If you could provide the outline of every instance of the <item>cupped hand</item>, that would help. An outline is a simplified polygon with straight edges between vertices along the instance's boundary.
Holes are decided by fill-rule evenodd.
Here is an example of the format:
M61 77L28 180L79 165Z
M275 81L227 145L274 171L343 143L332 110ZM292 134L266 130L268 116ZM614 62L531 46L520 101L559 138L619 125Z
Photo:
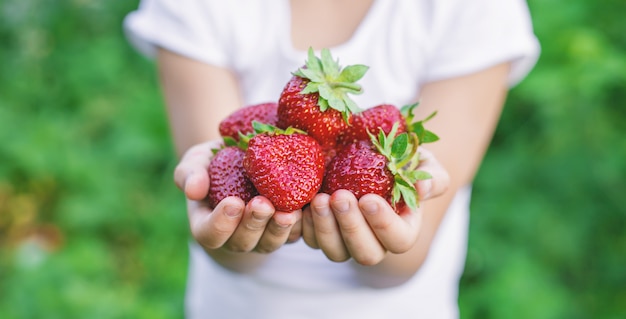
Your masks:
M262 196L255 197L246 204L238 197L228 197L224 199L212 210L205 199L209 188L209 177L207 169L212 155L211 149L220 147L220 141L211 141L191 147L183 156L176 168L174 174L175 183L184 193L187 199L187 209L191 233L195 240L206 249L214 250L223 249L233 252L251 252L268 253L274 251L287 242L292 242L300 238L302 211L286 212L276 211L270 201Z
M351 258L358 263L364 265L374 265L379 263L384 259L387 252L400 254L408 251L416 244L422 223L422 210L419 208L413 211L407 208L399 212L395 211L387 201L380 196L372 194L367 194L358 199L350 192L346 190L339 190L331 194L318 194L304 211L302 226L302 236L307 245L313 248L321 249L330 260L340 262ZM418 195L421 201L439 196L444 193L450 182L448 173L436 160L430 151L422 149L422 160L418 168L431 174L433 178L417 182Z

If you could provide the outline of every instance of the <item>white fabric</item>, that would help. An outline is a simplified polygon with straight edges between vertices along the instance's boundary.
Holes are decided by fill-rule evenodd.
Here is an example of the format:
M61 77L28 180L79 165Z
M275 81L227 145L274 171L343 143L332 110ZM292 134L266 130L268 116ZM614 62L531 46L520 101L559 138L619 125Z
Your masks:
M373 289L360 286L353 276L348 263L334 263L327 260L320 251L311 250L302 242L286 246L271 255L270 261L254 274L242 275L226 271L215 264L196 245L192 244L187 299L187 317L193 318L458 318L457 297L458 281L463 269L466 250L470 191L468 187L457 194L438 232L425 264L411 281L399 287L386 289ZM525 2L520 0L377 0L353 36L346 43L329 49L342 65L365 64L371 67L362 81L364 93L353 98L364 109L382 103L390 103L401 106L415 99L423 83L469 74L506 61L513 62L509 82L512 86L524 77L536 62L539 50ZM288 0L239 0L231 1L209 0L143 0L139 9L126 17L125 26L129 40L144 54L152 57L157 46L206 63L234 70L239 77L246 104L277 100L280 92L294 70L304 63L306 52L293 49L290 36L290 9Z

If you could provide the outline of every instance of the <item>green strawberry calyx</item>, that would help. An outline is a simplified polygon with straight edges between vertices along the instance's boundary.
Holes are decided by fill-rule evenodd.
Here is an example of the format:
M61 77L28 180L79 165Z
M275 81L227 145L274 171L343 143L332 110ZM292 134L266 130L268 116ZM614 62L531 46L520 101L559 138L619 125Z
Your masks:
M363 91L361 86L355 83L364 76L369 67L361 64L347 66L344 68L340 67L337 61L333 59L329 50L325 49L321 49L321 58L316 56L313 49L309 48L308 53L308 57L305 63L305 67L300 68L292 74L310 81L300 93L302 94L319 93L318 104L322 113L329 108L331 108L341 112L343 118L347 123L351 114L360 112L360 108L347 94L361 94Z
M413 104L406 105L401 108L402 114L406 120L407 124L407 130L416 134L420 143L418 144L431 143L439 140L439 136L425 128L424 124L438 114L436 110L424 119L419 121L415 121L413 111L420 103L415 103Z
M254 135L253 133L243 134L239 131L239 141L230 136L226 136L222 137L222 144L219 145L219 147L211 149L213 155L215 155L220 151L225 148L230 147L237 147L245 151L248 147L248 142Z
M373 135L368 131L371 141L379 153L387 158L387 167L391 172L394 177L394 183L391 201L393 208L402 198L410 209L419 208L417 187L415 185L418 181L428 179L433 177L428 173L417 169L420 161L420 154L418 150L419 142L418 136L413 132L406 132L396 135L399 126L396 122L387 136L381 128L378 135Z
M244 134L240 132L239 133L239 140L234 139L233 137L227 136L223 137L223 147L230 147L232 146L237 147L243 150L247 150L249 140L256 134L252 133Z
M248 147L249 141L255 136L259 134L279 135L288 135L296 133L301 134L307 134L306 132L292 127L289 127L285 129L281 129L273 125L259 122L260 121L252 121L252 125L254 131L250 133L244 134L240 132L238 134L239 139L237 140L232 137L228 136L223 137L223 143L220 147L216 149L212 149L213 154L215 154L220 150L226 147L237 147L245 151Z
M255 132L246 136L249 136L248 140L255 135L259 134L280 135L302 134L307 135L307 132L290 126L286 129L282 129L270 124L263 123L256 121L252 121L252 126Z

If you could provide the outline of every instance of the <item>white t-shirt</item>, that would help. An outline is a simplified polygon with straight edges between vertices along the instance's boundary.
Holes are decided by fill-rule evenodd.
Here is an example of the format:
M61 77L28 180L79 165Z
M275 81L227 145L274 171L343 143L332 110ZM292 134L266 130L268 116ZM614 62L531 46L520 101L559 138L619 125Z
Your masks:
M191 244L190 267L187 296L187 318L454 318L458 317L457 300L458 281L462 273L466 252L470 189L466 187L457 193L437 233L425 264L410 281L398 288L374 289L361 286L354 277L349 263L333 263L319 251L308 248L302 241L288 245L271 254L268 262L254 273L242 275L230 272L218 266L195 244ZM361 82L365 93L353 97L362 109L386 102L400 106L415 100L424 83L473 73L505 61L513 62L508 82L513 86L526 75L535 63L539 53L539 45L533 33L526 3L521 0L377 0L348 42L329 49L341 65L364 64L371 67ZM125 26L129 40L144 54L152 57L157 46L206 63L232 69L238 76L246 104L275 101L294 70L303 65L307 52L294 49L291 41L289 0L143 0L139 9L126 17Z

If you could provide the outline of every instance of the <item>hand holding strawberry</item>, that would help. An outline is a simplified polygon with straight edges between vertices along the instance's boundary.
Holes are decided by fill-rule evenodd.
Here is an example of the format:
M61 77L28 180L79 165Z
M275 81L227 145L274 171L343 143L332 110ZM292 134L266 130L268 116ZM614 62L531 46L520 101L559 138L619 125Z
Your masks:
M187 194L192 234L208 251L269 252L302 236L309 246L322 249L329 259L339 261L353 258L360 264L371 265L380 262L387 252L402 253L413 247L419 233L421 217L418 201L441 194L449 182L447 173L428 153L420 149L420 144L436 141L439 137L424 128L424 124L432 115L421 121L414 121L413 110L417 103L400 109L390 104L382 104L362 112L348 95L361 93L362 89L356 82L365 74L367 66L357 65L340 68L325 49L319 59L310 49L306 65L296 71L281 93L278 101L248 106L232 114L220 124L219 131L228 147L223 147L210 162L206 145L190 149L177 168L175 176L177 184ZM301 208L304 208L304 220L300 222Z
M271 202L263 196L252 197L247 204L240 197L230 196L224 198L212 208L207 199L210 182L208 168L213 157L212 150L222 148L221 141L210 141L192 147L186 152L177 166L174 173L175 184L186 194L187 202L189 223L192 236L211 254L221 252L247 252L254 251L266 253L276 250L284 244L300 238L300 228L301 211L289 212L276 211Z
M405 207L398 211L394 210L384 197L373 194L367 194L358 199L352 192L345 190L338 190L331 195L322 193L317 195L303 213L302 226L302 236L307 245L313 248L322 250L327 257L331 260L339 262L351 259L362 265L375 265L382 261L388 252L399 254L409 251L415 244L421 231L422 211L421 206L414 210ZM418 197L423 201L440 195L444 193L449 183L449 177L447 172L427 150L421 150L421 158L419 169L431 175L432 179L422 180L417 183Z
M338 153L328 166L325 176L322 191L331 194L340 189L350 190L358 199L366 194L376 194L386 199L393 208L399 210L406 204L412 209L416 209L418 205L417 190L415 186L417 181L432 178L429 174L423 171L417 170L420 154L418 150L419 140L416 134L404 132L396 136L399 125L396 121L387 136L381 127L379 134L375 136L368 132L370 141L363 140L350 144Z

